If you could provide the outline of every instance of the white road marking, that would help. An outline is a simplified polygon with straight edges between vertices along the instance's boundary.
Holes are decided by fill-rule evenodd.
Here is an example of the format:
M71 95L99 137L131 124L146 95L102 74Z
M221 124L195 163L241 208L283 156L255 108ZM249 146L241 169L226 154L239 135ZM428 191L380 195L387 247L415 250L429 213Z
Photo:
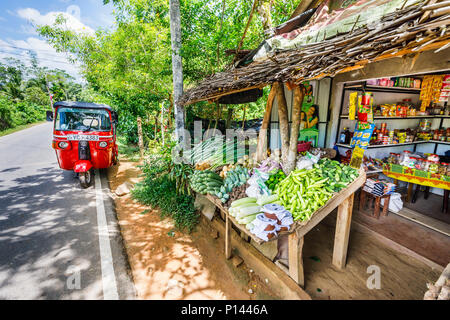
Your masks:
M97 217L99 240L101 263L103 294L105 300L119 300L114 269L111 248L109 238L109 232L108 230L106 216L103 199L103 192L101 186L101 182L99 170L95 169L95 181L96 201Z

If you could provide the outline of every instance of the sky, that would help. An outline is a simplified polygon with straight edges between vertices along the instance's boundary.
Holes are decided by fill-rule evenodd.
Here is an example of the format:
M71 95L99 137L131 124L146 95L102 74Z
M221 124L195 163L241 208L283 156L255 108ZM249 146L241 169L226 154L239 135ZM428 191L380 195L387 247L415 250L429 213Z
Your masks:
M5 62L5 57L13 57L29 65L28 50L35 51L41 66L45 66L53 69L56 68L64 70L71 75L75 77L77 81L82 82L78 67L67 60L66 54L62 53L58 53L41 37L36 33L34 25L42 25L46 24L50 25L54 22L56 15L63 14L67 21L68 28L78 32L93 33L99 28L107 29L113 26L114 18L112 14L113 8L112 4L104 5L102 0L0 0L0 61Z

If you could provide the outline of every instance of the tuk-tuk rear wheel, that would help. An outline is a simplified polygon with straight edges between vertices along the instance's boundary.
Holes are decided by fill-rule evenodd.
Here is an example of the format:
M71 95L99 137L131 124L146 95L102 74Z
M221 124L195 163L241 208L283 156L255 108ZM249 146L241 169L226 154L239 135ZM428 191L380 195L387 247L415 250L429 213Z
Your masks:
M82 188L87 188L91 185L92 179L92 177L91 170L90 170L86 172L80 172L79 176L80 184Z

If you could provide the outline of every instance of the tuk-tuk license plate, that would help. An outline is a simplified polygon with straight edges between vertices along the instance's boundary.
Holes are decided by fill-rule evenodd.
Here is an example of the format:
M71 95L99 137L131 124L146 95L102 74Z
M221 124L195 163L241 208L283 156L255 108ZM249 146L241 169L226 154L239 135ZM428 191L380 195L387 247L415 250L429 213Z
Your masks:
M99 136L97 135L67 135L67 139L69 140L84 141L97 141L99 140Z

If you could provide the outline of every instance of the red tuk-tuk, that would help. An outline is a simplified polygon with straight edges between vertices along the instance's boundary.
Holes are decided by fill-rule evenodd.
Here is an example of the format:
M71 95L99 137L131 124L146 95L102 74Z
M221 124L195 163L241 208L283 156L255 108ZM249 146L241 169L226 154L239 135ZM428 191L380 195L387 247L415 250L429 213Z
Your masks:
M118 148L116 142L116 135L117 113L108 105L94 103L61 101L54 104L54 112L50 111L47 118L54 121L52 148L56 150L56 155L60 168L66 170L73 170L79 177L80 183L83 188L87 188L92 183L92 169L96 169L107 168L117 163L118 155Z

